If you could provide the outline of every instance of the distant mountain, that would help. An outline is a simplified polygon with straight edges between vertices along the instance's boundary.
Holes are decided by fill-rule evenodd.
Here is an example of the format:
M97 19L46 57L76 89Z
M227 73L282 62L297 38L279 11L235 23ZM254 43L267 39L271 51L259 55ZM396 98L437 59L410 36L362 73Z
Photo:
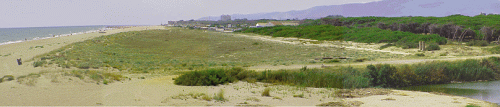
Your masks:
M338 5L324 6L318 6L314 7L304 10L297 11L279 12L263 13L251 14L235 14L231 15L232 19L241 19L246 18L250 20L253 19L295 19L293 18L302 19L315 19L328 16L329 15L342 15L348 17L373 16L395 17L406 16L434 16L439 17L457 14L472 16L480 14L481 12L489 14L490 13L500 13L500 0L384 0L382 1L373 2L365 3L358 3ZM210 16L211 20L220 20L220 16ZM208 20L209 17L203 17L198 20Z

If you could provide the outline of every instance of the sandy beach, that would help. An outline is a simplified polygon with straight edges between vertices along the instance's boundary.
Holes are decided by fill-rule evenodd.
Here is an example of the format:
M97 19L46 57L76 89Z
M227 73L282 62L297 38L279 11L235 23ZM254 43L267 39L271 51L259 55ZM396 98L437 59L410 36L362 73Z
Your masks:
M374 89L370 90L357 90L361 93L365 93L367 95L344 98L337 96L338 89L320 88L308 88L292 86L258 83L237 82L218 86L183 86L175 85L172 80L176 75L163 76L161 75L125 75L130 78L128 79L107 84L109 85L100 84L79 79L75 77L61 75L56 71L63 69L56 67L33 67L31 59L36 56L40 55L73 43L97 37L121 32L157 29L166 29L161 26L145 26L141 27L136 27L110 30L105 33L91 33L17 43L4 45L0 45L0 76L11 75L15 77L23 76L32 73L39 73L43 71L54 71L42 73L39 78L33 78L34 83L31 85L22 84L16 80L8 81L4 81L0 83L0 105L5 106L118 106L225 106L234 106L238 105L247 106L314 106L323 104L328 105L334 104L346 106L377 107L397 107L401 106L408 107L427 107L431 106L438 107L464 107L468 105L475 105L483 107L498 106L485 101L456 96L433 94L434 93L395 90ZM205 100L196 95L204 94L211 96L221 92L223 90L226 101ZM270 88L270 96L262 96L262 93L266 88ZM17 65L16 59L21 58L25 61L22 65ZM138 77L145 77L144 79Z

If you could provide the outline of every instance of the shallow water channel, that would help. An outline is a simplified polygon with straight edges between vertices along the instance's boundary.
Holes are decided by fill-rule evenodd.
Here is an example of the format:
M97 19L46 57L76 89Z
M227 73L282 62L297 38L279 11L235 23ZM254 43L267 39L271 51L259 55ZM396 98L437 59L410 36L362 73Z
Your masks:
M439 92L453 95L460 96L477 99L494 103L500 104L500 81L490 81L486 82L480 82L460 83L446 84L432 85L416 86L400 88L400 89L405 90L419 91L428 92Z

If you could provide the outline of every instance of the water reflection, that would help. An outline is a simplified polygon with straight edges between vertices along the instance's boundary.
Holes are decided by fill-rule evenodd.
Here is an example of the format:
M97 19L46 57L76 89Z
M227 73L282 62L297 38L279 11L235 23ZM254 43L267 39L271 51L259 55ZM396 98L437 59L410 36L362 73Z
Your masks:
M448 94L460 96L488 101L494 103L500 104L500 81L490 81L488 82L480 82L464 83L446 84L434 85L416 86L400 88L400 89L405 90L419 91L430 92L437 92L446 93Z

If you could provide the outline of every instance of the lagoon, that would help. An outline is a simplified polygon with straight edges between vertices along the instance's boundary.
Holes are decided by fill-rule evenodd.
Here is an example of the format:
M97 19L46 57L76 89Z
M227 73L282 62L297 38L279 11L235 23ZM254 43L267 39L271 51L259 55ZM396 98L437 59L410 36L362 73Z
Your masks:
M453 95L460 96L477 99L487 101L498 104L500 104L500 81L488 81L486 82L478 82L458 83L444 84L432 85L414 86L401 88L399 89L406 90L416 91L433 92L439 92Z

